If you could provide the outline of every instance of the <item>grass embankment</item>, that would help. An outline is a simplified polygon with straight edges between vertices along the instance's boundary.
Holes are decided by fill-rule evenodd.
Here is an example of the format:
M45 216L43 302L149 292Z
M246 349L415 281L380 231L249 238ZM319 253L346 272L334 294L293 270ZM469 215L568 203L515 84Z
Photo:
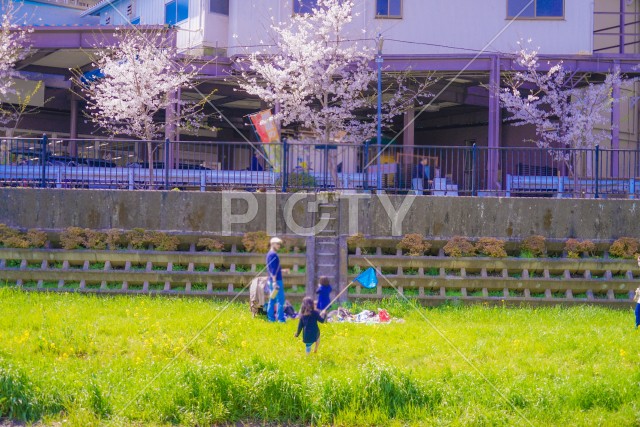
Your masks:
M387 325L323 324L320 353L306 358L302 342L293 338L297 322L270 324L260 319L252 319L246 304L232 304L196 299L168 299L143 297L100 297L87 295L30 293L0 288L0 416L48 424L65 420L64 425L207 425L240 421L300 424L365 425L638 425L640 418L640 332L634 331L632 310L618 311L590 307L522 309L480 307L424 309L392 301L384 303L393 316L403 317L406 322Z

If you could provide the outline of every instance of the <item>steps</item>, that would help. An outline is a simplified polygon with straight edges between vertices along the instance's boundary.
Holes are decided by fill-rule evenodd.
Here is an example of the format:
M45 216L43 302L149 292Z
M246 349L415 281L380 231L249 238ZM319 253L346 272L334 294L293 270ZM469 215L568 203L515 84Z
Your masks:
M320 276L327 276L334 288L338 280L339 262L339 250L338 246L339 224L339 209L337 203L328 202L320 204L316 219L316 223L320 223L323 217L327 219L326 227L318 231L316 235L313 239L315 257L314 261L315 267L315 277L309 278L313 287L312 290L316 288Z

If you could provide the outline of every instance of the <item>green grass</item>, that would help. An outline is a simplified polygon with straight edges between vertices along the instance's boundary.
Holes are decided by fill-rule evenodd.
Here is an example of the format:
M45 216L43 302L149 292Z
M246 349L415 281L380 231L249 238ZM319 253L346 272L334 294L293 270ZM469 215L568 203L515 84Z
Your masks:
M21 260L6 259L6 264L5 264L7 268L19 268L21 264Z
M80 282L74 281L65 281L63 288L66 289L79 289L80 285Z
M360 274L363 270L363 268L359 266L351 266L349 267L348 268L348 274Z
M426 269L424 273L425 275L430 276L439 276L440 274L440 272L438 268L432 267L433 268Z
M352 312L381 307L405 322L377 325L331 323L321 325L322 337L319 354L305 356L302 341L293 337L297 323L271 324L251 316L246 302L230 304L204 299L182 299L139 296L99 296L87 294L35 293L3 288L0 295L0 417L51 425L80 426L257 425L424 426L439 425L632 426L638 424L640 395L640 331L634 330L631 306L626 311L591 307L519 308L445 305L431 310L393 299L350 306Z
M208 290L207 289L207 283L192 283L191 286L191 290L195 292L197 291L199 292Z
M94 263L90 263L89 268L91 270L104 270L105 264L104 262L92 262Z

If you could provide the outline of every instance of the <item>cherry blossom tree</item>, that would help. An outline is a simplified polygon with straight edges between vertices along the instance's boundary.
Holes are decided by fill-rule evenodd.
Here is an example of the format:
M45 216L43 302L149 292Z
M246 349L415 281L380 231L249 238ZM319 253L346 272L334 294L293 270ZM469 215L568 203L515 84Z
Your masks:
M536 138L533 142L539 147L547 149L554 160L564 162L572 173L574 172L569 149L592 148L604 141L610 139L610 133L602 129L610 125L610 116L612 105L615 101L612 96L613 86L624 84L619 71L607 74L602 81L589 81L588 76L576 79L572 73L566 69L561 61L554 65L546 72L539 71L540 64L537 50L528 48L519 43L521 47L517 54L516 63L524 70L510 73L505 80L506 87L501 89L500 96L501 103L512 116L508 119L514 126L531 125L535 127Z
M184 87L193 87L198 70L192 61L185 60L179 56L170 36L165 30L145 32L135 30L121 30L116 33L117 43L113 46L98 50L94 59L94 65L100 71L98 77L88 81L80 70L74 70L75 74L74 82L80 89L79 95L87 101L87 114L93 123L111 135L126 135L147 141L147 155L151 180L153 180L153 163L154 153L152 140L162 136L166 126L175 126L197 130L204 119L203 107L209 96L205 96L198 102L186 102L175 98L178 90ZM170 114L167 110L172 110L177 103L180 114ZM157 119L165 111L164 120Z
M2 12L0 34L0 99L6 99L7 95L17 94L13 82L13 78L19 77L14 68L16 63L27 56L29 50L28 35L31 31L31 29L20 26L19 7L16 7L14 2L10 0L2 0L0 4L0 11ZM4 105L0 105L0 120L5 119L3 121L12 120L6 116L11 116L14 110Z
M11 104L3 104L0 108L0 125L5 126L13 125L14 130L18 127L23 117L27 115L36 114L40 110L38 106L33 106L31 102L33 98L43 87L43 81L38 81L32 89L22 93L16 90L14 94L16 102ZM47 99L43 102L46 104L50 99Z
M317 0L312 13L295 15L286 23L272 21L271 29L275 48L252 53L237 59L242 71L238 85L248 93L257 96L271 106L278 106L274 117L282 126L295 125L314 135L314 139L327 143L335 139L345 143L361 143L375 135L377 123L375 115L377 70L372 66L376 53L371 40L349 40L346 27L354 17L354 2L350 0ZM411 78L410 73L397 73L386 77L382 119L384 125L389 125L393 118L431 95L426 89L435 81L430 77L420 80Z

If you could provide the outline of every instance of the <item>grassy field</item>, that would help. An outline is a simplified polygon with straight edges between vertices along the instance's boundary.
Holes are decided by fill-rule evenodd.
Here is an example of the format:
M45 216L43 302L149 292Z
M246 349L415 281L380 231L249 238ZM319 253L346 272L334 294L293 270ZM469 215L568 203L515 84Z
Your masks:
M293 337L297 323L273 324L251 317L247 305L196 299L168 299L144 297L98 297L89 295L29 293L3 287L0 298L0 416L48 425L207 425L243 422L273 425L431 425L637 426L640 422L640 332L633 329L633 310L616 311L589 307L560 308L444 307L427 310L394 300L385 301L384 307L405 322L385 325L323 324L320 353L306 357L302 341ZM355 312L365 306L353 306Z

